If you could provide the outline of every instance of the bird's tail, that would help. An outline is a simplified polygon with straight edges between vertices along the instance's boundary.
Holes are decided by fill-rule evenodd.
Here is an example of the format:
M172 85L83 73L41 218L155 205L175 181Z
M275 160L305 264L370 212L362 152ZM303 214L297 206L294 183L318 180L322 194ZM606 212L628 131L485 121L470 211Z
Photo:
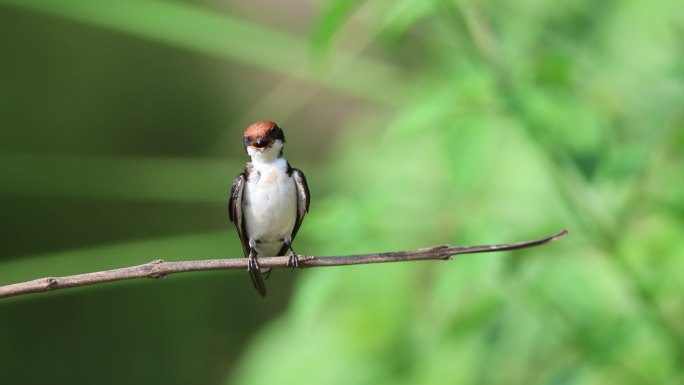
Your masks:
M272 271L272 269L270 268L261 268L261 272L263 276L266 280L268 280Z
M255 288L262 297L266 297L267 293L264 277L259 268L249 270L250 277Z

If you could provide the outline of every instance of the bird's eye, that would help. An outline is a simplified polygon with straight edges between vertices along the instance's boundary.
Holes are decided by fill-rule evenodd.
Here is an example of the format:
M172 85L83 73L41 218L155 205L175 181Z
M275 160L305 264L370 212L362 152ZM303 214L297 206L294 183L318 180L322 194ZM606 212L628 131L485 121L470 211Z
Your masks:
M275 140L281 140L284 144L285 140L284 135L282 129L281 130L278 126L274 126L270 132L269 135L269 137L273 138Z

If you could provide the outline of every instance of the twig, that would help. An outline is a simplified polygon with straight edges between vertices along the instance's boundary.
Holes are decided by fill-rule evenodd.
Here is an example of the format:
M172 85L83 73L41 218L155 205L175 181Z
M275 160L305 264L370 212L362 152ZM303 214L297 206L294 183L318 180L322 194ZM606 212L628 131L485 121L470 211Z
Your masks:
M122 280L141 278L162 278L171 274L196 271L247 269L247 258L234 258L232 259L220 259L168 262L156 260L140 265L110 270L60 277L47 277L19 283L0 286L0 298L36 293ZM537 246L556 240L568 234L568 229L559 233L542 239L506 244L474 246L454 246L444 245L414 250L365 254L344 256L318 257L303 255L299 255L299 268L394 262L425 260L449 259L454 255L519 249ZM287 268L289 256L259 258L260 267L279 268Z

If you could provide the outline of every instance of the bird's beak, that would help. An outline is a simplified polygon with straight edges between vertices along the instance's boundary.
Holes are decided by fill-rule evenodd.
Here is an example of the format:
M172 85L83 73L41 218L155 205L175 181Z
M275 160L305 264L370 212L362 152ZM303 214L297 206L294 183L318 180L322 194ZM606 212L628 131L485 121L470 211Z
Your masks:
M251 144L250 142L250 147L262 152L272 144L272 140L268 138L262 137L260 137L255 139Z
M265 138L261 137L260 137L255 140L255 146L261 148L262 148L266 147L267 143L267 141Z

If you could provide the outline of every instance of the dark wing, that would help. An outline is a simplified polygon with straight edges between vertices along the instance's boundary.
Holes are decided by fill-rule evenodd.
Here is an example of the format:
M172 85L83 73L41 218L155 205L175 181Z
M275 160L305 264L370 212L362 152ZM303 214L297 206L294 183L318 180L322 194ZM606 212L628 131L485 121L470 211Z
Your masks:
M308 211L310 202L310 194L307 182L305 177L301 170L292 167L292 174L295 184L297 192L297 216L293 230L291 234L291 238L293 241L300 227L305 215ZM282 249L280 250L279 255L285 255L288 249L287 245L283 245Z
M293 168L293 176L297 191L297 217L291 238L294 239L300 227L306 213L308 213L310 202L310 194L307 182L305 177L301 170Z
M249 252L248 243L248 238L246 234L245 225L243 220L242 209L243 190L246 177L244 172L237 175L233 180L229 202L229 215L230 221L234 223L236 227L243 249L244 256L247 257Z

